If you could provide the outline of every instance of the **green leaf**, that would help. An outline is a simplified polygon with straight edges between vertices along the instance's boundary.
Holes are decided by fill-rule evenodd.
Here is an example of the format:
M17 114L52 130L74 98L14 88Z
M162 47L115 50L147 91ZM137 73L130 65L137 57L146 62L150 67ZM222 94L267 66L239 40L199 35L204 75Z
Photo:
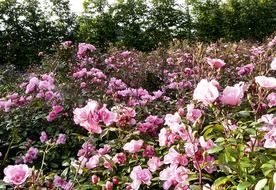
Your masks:
M221 146L217 146L215 147L206 151L210 154L211 154L219 152L225 148Z
M254 190L262 190L265 186L268 180L265 178L263 179L258 181L258 183L256 185Z
M239 184L237 188L237 190L244 190L250 186L252 184L248 182L243 182L239 183Z
M231 176L223 176L225 177L221 177L217 179L216 179L213 185L214 190L218 189L222 189L218 186L220 186L228 182L231 178Z

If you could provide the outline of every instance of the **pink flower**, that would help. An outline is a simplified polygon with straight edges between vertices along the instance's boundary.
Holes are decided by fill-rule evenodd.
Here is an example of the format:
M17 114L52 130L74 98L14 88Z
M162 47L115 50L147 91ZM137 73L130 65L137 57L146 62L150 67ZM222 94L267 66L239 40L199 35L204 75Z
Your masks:
M199 142L201 146L204 150L208 150L214 147L215 146L214 142L210 139L209 138L206 142L203 136L202 135L199 139Z
M268 102L268 106L271 107L276 106L276 93L270 93L267 97Z
M99 155L95 155L93 156L92 156L86 164L86 166L89 170L90 169L94 168L98 166L100 159L99 161L100 157Z
M15 185L19 185L23 184L26 180L31 174L31 170L27 165L23 164L18 164L20 165L10 165L5 168L4 171L5 176L3 180L6 183Z
M164 164L178 165L176 166L180 165L178 164L186 166L188 163L188 159L183 155L179 153L172 147L169 150L169 152L166 156L165 154L164 160Z
M176 136L176 135L169 130L165 128L163 128L160 130L159 137L159 145L162 146L169 146L173 144L175 140Z
M103 148L101 148L97 151L100 155L104 155L108 153L109 153L109 152L111 148L108 144L105 144Z
M148 167L149 165L149 169L151 172L155 172L159 167L163 165L163 163L160 159L159 157L153 157L149 159L147 163Z
M90 101L85 107L81 108L76 108L73 113L74 113L74 121L77 125L78 124L83 127L91 133L96 133L100 134L102 131L102 130L98 124L100 119L98 113L98 103L95 101Z
M271 70L276 70L276 58L274 58L273 61L272 61L270 66Z
M130 178L134 181L131 184L132 189L134 190L138 190L141 184L145 184L150 185L151 183L151 181L150 181L152 177L151 172L147 169L142 169L141 166L135 166L132 171L130 175Z
M143 140L137 140L139 141L133 140L129 141L131 142L125 144L123 148L124 150L129 152L131 153L135 153L139 151L143 145L144 141L143 143Z
M201 102L206 105L212 104L219 96L219 93L217 87L213 84L215 84L215 81L208 82L206 79L202 79L198 84L194 91L193 96L193 100L197 100Z
M91 180L91 181L93 184L97 184L99 180L99 177L96 175L92 175Z
M232 87L233 86L228 86L224 89L223 94L221 98L221 101L225 104L226 104L230 105L235 106L239 104L240 104L242 97L243 99L244 93L244 83L242 82L238 83L240 84L236 84Z
M207 61L209 65L213 68L218 69L224 66L225 66L226 63L224 61L220 59L213 59L207 58Z
M132 53L130 51L125 51L120 54L124 57L130 56L129 55Z
M86 57L88 52L92 52L96 51L96 50L95 46L91 45L92 44L80 43L78 46L78 50L77 55L79 59L85 58Z
M117 114L108 110L106 107L107 106L103 106L99 111L99 115L100 119L104 122L104 124L108 126L115 122L116 122L117 118Z
M241 76L248 74L251 74L252 73L254 69L254 65L252 64L248 64L246 65L241 67L237 67L236 70L238 71L238 75Z
M52 111L48 114L47 119L47 121L51 122L55 120L57 117L57 113L53 111Z
M38 87L40 90L49 90L47 91L52 90L53 90L55 86L49 82L47 81L40 81Z
M125 163L127 158L126 157L125 153L119 153L115 154L115 155L112 159L115 163L122 164L124 164Z
M105 185L105 186L107 190L111 190L113 187L113 183L109 181L107 181Z
M188 175L190 172L190 170L182 166L181 166L177 168L175 172L175 180L179 183L183 183L187 182L189 176Z
M171 130L175 133L178 131L181 126L181 118L179 114L178 115L178 111L177 113L176 111L174 115L170 114L166 114L165 119L165 125L169 126Z
M267 148L274 148L275 150L276 146L276 127L274 127L264 136L265 140L264 147Z
M33 92L38 85L39 83L39 79L35 77L34 77L30 79L29 83L26 87L26 89L25 93L27 93L28 94Z
M53 106L53 111L58 114L58 113L62 112L63 108L62 106L56 105L58 106Z
M255 77L256 84L257 82L260 86L261 87L271 89L276 89L276 78L272 77L260 76L256 76L258 77Z
M44 131L41 132L40 140L43 144L44 143L47 141L48 141L48 136L46 132Z
M159 179L163 181L165 181L163 185L163 189L166 190L167 190L176 182L175 177L175 175L174 175L176 171L177 167L176 165L170 165L170 167L168 167L160 172L159 175Z
M194 109L194 105L193 104L189 104L187 107L187 111L188 111L186 115L186 117L189 121L194 123L196 120L202 116L202 111L199 109Z

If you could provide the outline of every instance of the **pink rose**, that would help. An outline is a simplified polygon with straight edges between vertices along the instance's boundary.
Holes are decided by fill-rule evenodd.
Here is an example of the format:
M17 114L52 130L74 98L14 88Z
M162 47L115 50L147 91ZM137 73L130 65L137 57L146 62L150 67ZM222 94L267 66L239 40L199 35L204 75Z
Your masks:
M143 145L144 141L143 143L143 140L137 140L139 141L133 140L129 141L131 142L125 144L123 148L124 150L129 152L131 153L135 153L139 151Z
M105 106L103 107L99 110L99 116L104 123L104 124L108 126L115 122L116 122L117 118L117 114L108 110Z
M164 159L164 163L167 164L176 165L178 166L179 164L182 165L186 166L188 163L188 159L183 155L179 153L172 147L169 149L169 153L166 155L165 155Z
M147 165L149 166L149 170L152 172L155 172L159 167L163 165L163 163L160 159L159 157L152 157L152 158L148 160Z
M270 93L267 97L268 102L268 106L271 107L276 106L276 93Z
M145 184L150 185L151 183L151 181L150 181L152 177L151 172L147 169L142 169L141 166L135 166L132 171L130 175L130 178L134 181L131 184L132 189L134 190L138 190L141 184Z
M256 84L257 82L260 86L261 87L271 89L276 89L276 78L272 77L260 76L256 76L258 77L255 77Z
M270 66L271 70L276 70L276 58L274 58L273 61L272 61Z
M169 126L170 128L173 132L177 132L181 125L181 119L180 115L176 112L174 115L170 114L166 114L165 119L165 125Z
M186 115L186 117L189 121L194 123L196 120L202 116L202 111L199 109L195 109L193 104L189 104L187 107L187 111L188 111Z
M4 171L5 176L3 180L6 183L15 185L19 185L23 184L26 180L31 174L31 170L27 165L23 164L18 164L20 165L10 165L5 168Z
M26 87L26 89L25 93L30 94L28 93L32 93L38 85L39 81L39 79L35 77L34 77L30 79L29 83Z
M267 148L271 148L275 149L276 147L276 127L274 127L264 136L265 140L264 147Z
M77 125L78 124L83 127L91 133L95 133L99 134L103 131L102 130L98 123L100 119L98 113L98 103L95 101L90 101L85 107L81 108L76 108L73 113L74 113L74 121Z
M219 96L219 93L217 87L216 87L218 84L215 85L215 81L208 82L206 79L202 79L198 84L194 91L193 96L193 100L197 100L200 102L201 102L206 105L212 104Z
M203 136L202 135L199 139L199 142L201 146L204 150L208 150L214 147L215 146L214 142L210 139L209 138L206 142Z
M220 59L213 59L207 58L207 61L209 65L213 68L218 69L224 66L225 66L226 63L224 61Z
M238 84L236 84L233 86L228 86L224 89L223 94L221 98L221 101L225 104L226 104L230 105L235 106L239 104L240 104L242 97L243 99L244 93L244 83L242 82Z
M173 144L175 140L176 136L176 135L169 130L165 129L167 128L162 128L160 131L159 136L158 134L159 138L159 146L169 146Z

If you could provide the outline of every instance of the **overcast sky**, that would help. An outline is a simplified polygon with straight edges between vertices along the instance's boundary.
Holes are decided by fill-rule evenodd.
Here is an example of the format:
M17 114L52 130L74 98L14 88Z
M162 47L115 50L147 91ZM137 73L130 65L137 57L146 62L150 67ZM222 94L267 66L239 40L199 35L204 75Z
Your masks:
M73 11L77 13L78 13L82 12L83 8L82 9L82 4L84 0L70 0L71 4L72 10Z

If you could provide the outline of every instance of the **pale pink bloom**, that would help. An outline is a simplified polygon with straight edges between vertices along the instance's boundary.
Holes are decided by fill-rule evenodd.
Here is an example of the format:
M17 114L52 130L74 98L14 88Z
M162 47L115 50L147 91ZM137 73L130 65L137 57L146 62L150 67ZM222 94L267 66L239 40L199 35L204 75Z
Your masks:
M74 121L77 125L78 124L83 127L91 133L96 133L100 134L102 131L102 130L98 123L100 119L98 113L98 108L99 106L97 102L95 101L90 101L85 107L81 108L76 108L74 111Z
M242 97L243 99L244 93L244 82L240 82L239 84L235 84L234 86L228 86L224 89L223 94L221 98L221 101L225 104L226 104L230 105L235 106L239 104L240 104Z
M104 122L104 124L108 126L117 121L117 113L112 112L107 109L105 104L99 111L99 115L100 119Z
M175 134L174 134L169 130L165 128L162 128L160 131L159 136L158 134L159 138L159 145L162 146L170 146L174 143L176 136Z
M179 153L172 147L169 150L169 152L166 156L165 154L164 160L164 164L178 165L182 165L186 166L188 163L188 159L183 155Z
M252 73L254 69L254 65L252 64L248 64L246 65L241 67L237 67L236 70L238 71L238 75L243 76L247 74L251 74Z
M107 190L109 190L113 189L113 183L109 181L106 181L106 182L105 186Z
M152 176L150 171L147 169L142 169L141 166L135 166L132 171L130 175L130 178L134 181L131 184L132 189L134 190L138 190L141 184L145 184L149 185L151 184L151 180Z
M213 68L218 69L224 66L225 66L226 63L224 61L220 59L213 59L207 58L207 61L209 65Z
M202 111L199 109L195 109L193 104L189 104L187 107L187 112L186 117L189 121L194 123L194 122L202 116Z
M125 51L120 54L124 57L130 56L129 55L132 53L130 51Z
M49 90L47 91L52 90L53 90L55 86L49 82L47 81L40 81L38 87L40 90Z
M271 63L270 68L272 70L276 70L276 59L275 57Z
M27 165L23 164L18 164L20 165L10 165L5 168L4 171L5 176L3 180L6 183L14 185L20 185L24 183L31 174L31 170Z
M175 133L178 131L181 126L181 118L179 114L178 115L178 111L177 113L176 111L174 115L170 114L166 114L165 119L165 125L169 126L171 130Z
M193 157L198 150L198 144L197 143L193 143L189 142L190 143L186 143L185 148L186 155L190 157Z
M276 93L270 93L267 97L268 102L268 106L271 107L272 107L276 106Z
M147 163L147 165L150 167L148 167L151 172L155 172L159 167L163 165L163 163L160 159L159 157L153 157L149 159Z
M91 180L91 181L93 184L97 184L100 178L96 175L92 175Z
M181 166L177 168L175 172L175 180L179 183L183 184L183 183L187 185L188 185L188 181L187 181L189 176L188 175L190 172L190 170L182 166Z
M274 148L275 150L276 146L276 127L274 127L264 136L265 140L264 147L267 148Z
M31 78L27 86L26 85L26 89L25 93L28 93L26 94L31 93L32 93L38 85L39 83L39 79L36 77L32 77L34 78Z
M108 153L109 153L109 152L111 148L108 144L105 144L103 148L101 148L97 151L100 155L104 155Z
M160 172L159 175L159 179L163 181L165 181L163 185L163 189L166 190L167 190L176 182L175 178L175 174L177 167L176 165L170 165L170 167L168 167Z
M139 151L143 145L144 141L142 140L137 140L139 141L133 140L129 141L131 142L125 144L123 148L124 150L129 152L131 153L135 153Z
M100 157L99 155L95 155L91 157L88 161L87 163L86 161L86 166L88 169L92 169L98 166L99 165Z
M276 78L272 77L260 76L256 76L258 77L255 77L256 84L257 82L260 86L261 87L271 89L276 89Z
M206 142L203 136L202 136L199 138L199 142L201 146L205 151L210 149L214 147L215 146L214 142L210 139L209 138Z
M96 51L96 50L95 46L94 46L90 44L83 43L79 43L78 48L78 50L77 55L79 59L86 57L86 56L88 52L92 52Z
M125 163L127 158L126 159L126 154L124 153L119 153L115 154L115 155L112 159L112 160L114 163L123 164Z
M201 102L206 105L212 104L219 96L219 93L217 88L214 84L214 82L209 82L205 79L202 79L198 84L194 91L193 96L193 100L199 100L197 101Z

